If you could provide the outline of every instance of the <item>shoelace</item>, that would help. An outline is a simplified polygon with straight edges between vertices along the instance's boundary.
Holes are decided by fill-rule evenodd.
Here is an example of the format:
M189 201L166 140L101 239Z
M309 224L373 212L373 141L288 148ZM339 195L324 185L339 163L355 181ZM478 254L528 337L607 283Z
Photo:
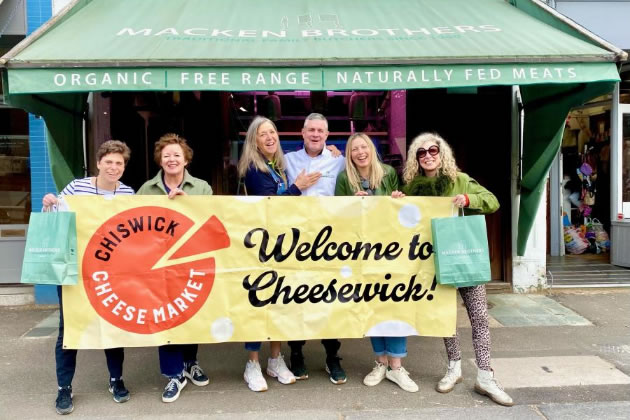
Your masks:
M197 365L193 365L190 370L191 376L195 377L199 375L200 376L203 374L201 368Z
M177 387L176 383L176 379L174 378L170 380L166 387L167 392L168 391L172 391Z

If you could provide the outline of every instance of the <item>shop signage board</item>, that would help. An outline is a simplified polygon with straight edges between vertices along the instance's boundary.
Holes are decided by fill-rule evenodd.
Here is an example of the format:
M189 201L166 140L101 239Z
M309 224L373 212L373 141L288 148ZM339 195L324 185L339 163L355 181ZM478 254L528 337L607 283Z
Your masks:
M271 90L377 90L510 85L580 83L619 78L616 69L608 63L562 63L543 65L539 64L451 65L382 66L359 67L311 68L294 67L288 68L235 68L231 67L191 68L98 68L16 69L8 74L8 80L14 94L93 91L145 91L150 90L171 91L204 90L232 91Z
M65 198L77 218L80 280L78 286L64 286L65 348L93 348L235 341L285 340L400 335L451 336L455 333L456 307L456 289L435 283L430 219L452 214L451 198L329 197L246 197L212 196L179 197L173 200L160 196L116 197L112 199L73 196Z

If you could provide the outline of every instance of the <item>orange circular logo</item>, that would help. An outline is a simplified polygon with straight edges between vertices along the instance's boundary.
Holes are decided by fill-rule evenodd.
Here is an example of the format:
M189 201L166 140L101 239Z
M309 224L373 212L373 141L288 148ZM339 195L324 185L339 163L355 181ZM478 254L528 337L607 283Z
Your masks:
M215 260L212 256L195 259L186 258L229 247L229 237L223 225L215 216L211 217L182 244L179 239L195 225L190 218L169 208L146 206L123 211L107 220L92 236L85 250L82 267L83 284L91 305L103 319L126 331L142 334L149 334L167 330L186 322L202 307L211 292L215 276ZM187 262L178 262L185 258Z

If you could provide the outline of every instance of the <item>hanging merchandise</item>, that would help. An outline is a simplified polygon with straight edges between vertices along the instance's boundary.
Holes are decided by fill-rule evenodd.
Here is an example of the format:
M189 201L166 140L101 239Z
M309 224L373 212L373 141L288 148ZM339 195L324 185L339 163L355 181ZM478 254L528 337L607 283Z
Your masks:
M593 206L595 203L596 186L595 181L597 177L596 168L597 159L593 152L593 147L588 148L585 144L583 156L582 157L582 164L577 170L577 174L582 183L582 189L581 198L584 204L588 206Z

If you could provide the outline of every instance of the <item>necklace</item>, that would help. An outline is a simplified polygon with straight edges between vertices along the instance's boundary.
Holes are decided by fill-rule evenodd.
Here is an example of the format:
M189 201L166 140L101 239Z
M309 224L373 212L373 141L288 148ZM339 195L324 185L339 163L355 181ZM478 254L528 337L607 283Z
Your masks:
M95 185L96 195L99 195L98 182L98 177L95 177ZM117 186L118 183L116 181L115 186L113 191L113 195L115 195L116 194Z

